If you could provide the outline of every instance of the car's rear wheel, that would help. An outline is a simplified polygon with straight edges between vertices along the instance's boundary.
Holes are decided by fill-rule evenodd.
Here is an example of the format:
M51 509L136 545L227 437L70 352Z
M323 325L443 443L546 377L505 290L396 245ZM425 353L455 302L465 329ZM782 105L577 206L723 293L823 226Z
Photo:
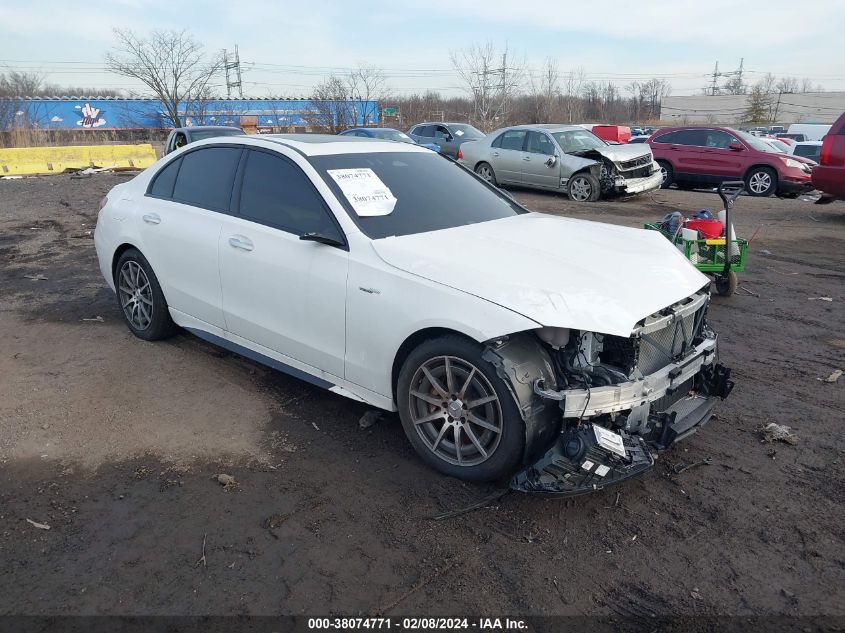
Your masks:
M655 162L657 162L660 168L661 172L661 188L665 189L671 186L674 180L673 168L672 168L671 164L664 160L659 160Z
M755 167L746 175L746 189L751 196L762 197L767 197L771 195L776 191L777 185L777 174L773 169L766 167Z
M125 322L134 335L145 340L160 340L173 334L176 327L171 318L160 285L147 260L137 249L131 248L122 253L115 268L115 282L118 305Z
M497 182L494 170L493 170L492 166L485 162L482 162L477 165L475 169L475 173L492 185L496 186Z
M599 182L595 177L585 172L576 174L569 179L567 186L567 193L570 199L576 202L590 202L598 200L600 193L600 186Z
M523 421L509 390L490 363L482 358L482 346L454 335L425 341L410 354L403 364L397 383L397 403L404 431L415 450L424 461L442 473L465 480L490 481L511 475L521 463L525 433Z

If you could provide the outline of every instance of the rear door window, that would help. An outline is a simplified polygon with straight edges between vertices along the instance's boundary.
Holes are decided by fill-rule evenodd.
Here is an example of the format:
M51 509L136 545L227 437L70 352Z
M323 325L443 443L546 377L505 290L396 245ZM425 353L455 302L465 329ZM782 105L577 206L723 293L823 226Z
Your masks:
M196 150L183 155L181 164L173 191L173 200L183 203L215 211L228 212L235 175L242 150L236 147L218 147L214 146Z
M510 130L502 134L501 148L504 149L522 151L526 135L526 131L522 130Z
M433 133L432 126L426 125L421 125L415 128L414 134L418 136L427 137L431 137Z
M336 225L322 198L309 179L298 166L286 158L272 153L250 150L245 164L240 193L239 213L243 218L299 235L315 232L343 241L343 237Z

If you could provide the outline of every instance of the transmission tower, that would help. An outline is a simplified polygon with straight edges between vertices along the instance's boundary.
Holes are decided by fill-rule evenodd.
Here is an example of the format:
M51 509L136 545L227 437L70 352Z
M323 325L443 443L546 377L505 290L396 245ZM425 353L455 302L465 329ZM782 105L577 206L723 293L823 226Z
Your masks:
M241 69L239 57L238 46L235 44L233 56L230 58L228 51L224 48L223 53L223 62L225 75L227 94L227 98L232 98L232 89L236 88L238 98L243 98L242 88Z

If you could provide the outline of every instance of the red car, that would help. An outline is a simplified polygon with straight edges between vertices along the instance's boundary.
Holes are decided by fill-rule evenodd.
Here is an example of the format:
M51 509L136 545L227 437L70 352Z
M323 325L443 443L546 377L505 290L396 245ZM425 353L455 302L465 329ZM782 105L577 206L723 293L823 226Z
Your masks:
M819 202L829 202L835 199L845 199L845 113L843 113L833 125L828 133L823 137L818 166L814 168L812 178L813 186L825 194Z
M744 180L749 195L763 197L775 194L796 195L813 189L811 178L813 161L779 152L753 135L729 128L713 127L674 127L658 129L648 140L656 162L660 165L663 175L663 188L675 183L681 188L691 188L704 185L715 185L726 180Z

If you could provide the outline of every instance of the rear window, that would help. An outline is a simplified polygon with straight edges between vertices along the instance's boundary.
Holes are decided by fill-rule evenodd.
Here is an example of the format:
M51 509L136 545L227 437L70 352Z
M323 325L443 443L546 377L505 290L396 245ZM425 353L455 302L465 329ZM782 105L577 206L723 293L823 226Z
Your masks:
M818 161L820 157L821 145L796 145L793 151L795 155Z
M172 161L157 173L149 189L148 193L153 196L168 199L172 197L174 186L179 168L182 158Z
M438 154L391 152L310 156L309 160L361 230L372 239L421 233L494 220L525 213L524 209L456 163ZM389 213L382 215L359 215L330 172L337 174L337 170L371 170L396 200Z
M241 152L241 148L229 147L210 147L196 150L183 155L181 165L173 192L173 199L179 202L216 211L228 211L234 178Z

